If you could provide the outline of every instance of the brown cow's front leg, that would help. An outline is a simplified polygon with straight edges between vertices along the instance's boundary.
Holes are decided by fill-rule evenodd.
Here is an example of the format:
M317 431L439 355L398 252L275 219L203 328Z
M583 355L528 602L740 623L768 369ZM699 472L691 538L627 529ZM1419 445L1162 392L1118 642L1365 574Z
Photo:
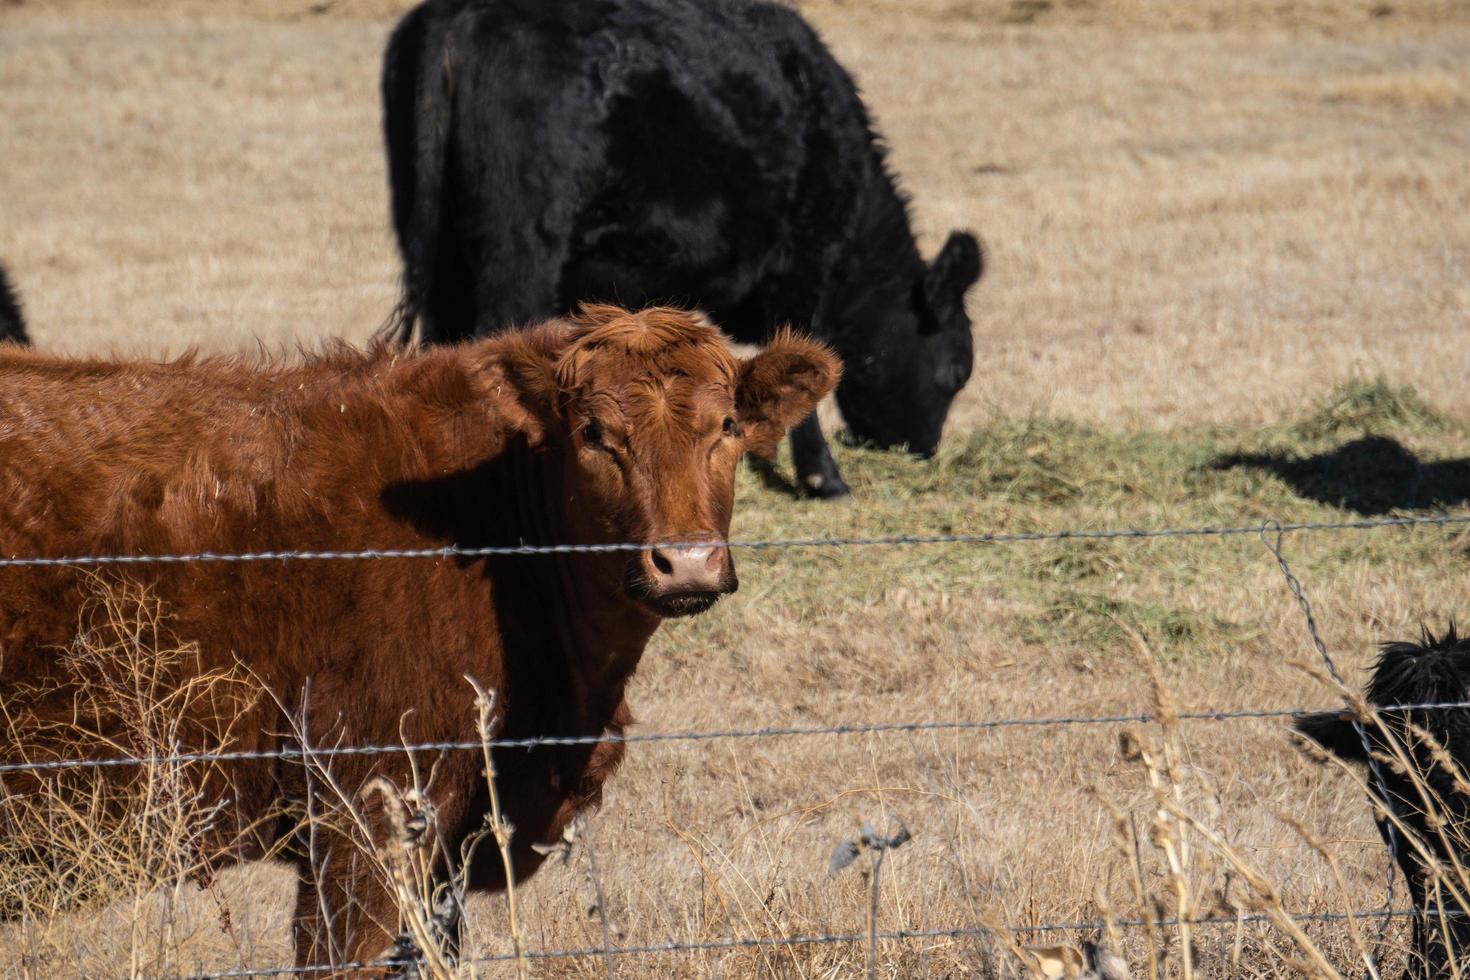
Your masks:
M400 914L394 897L372 859L349 841L337 836L330 841L328 854L304 858L298 868L298 888L293 927L297 967L341 967L341 971L325 972L320 976L364 978L392 976L394 968L385 962L394 948ZM385 963L376 967L356 967L354 964Z

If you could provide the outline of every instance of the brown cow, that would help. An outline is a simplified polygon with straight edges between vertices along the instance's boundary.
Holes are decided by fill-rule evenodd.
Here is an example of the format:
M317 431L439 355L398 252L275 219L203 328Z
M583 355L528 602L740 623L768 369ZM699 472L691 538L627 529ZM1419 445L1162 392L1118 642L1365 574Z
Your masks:
M241 708L229 749L271 751L295 745L302 730L313 746L474 739L474 698L466 676L496 691L498 738L618 733L630 722L623 691L661 619L701 612L737 587L728 535L737 463L745 452L765 454L835 386L839 364L822 346L786 334L749 360L737 360L702 317L674 310L588 307L575 317L469 344L412 353L340 349L287 364L254 365L232 358L151 363L67 360L21 351L0 353L0 553L7 555L131 554L631 542L709 542L700 548L504 557L135 565L113 578L156 594L179 641L198 645L191 675L243 668L270 693ZM391 892L345 847L304 849L300 819L312 794L307 767L294 762L243 760L222 766L202 792L234 817L215 826L214 864L284 853L301 869L294 923L298 965L372 959L391 946L399 921ZM0 567L0 709L41 726L72 710L83 684L60 668L58 653L96 624L97 570ZM576 812L599 802L602 783L621 761L621 742L496 751L497 780L518 879L533 872ZM420 757L442 849L451 854L484 823L490 801L477 752ZM356 801L375 776L408 783L405 753L335 757L330 776ZM471 887L503 888L503 870L492 845L469 860ZM25 792L15 773L7 773L0 791ZM179 749L214 745L202 734Z

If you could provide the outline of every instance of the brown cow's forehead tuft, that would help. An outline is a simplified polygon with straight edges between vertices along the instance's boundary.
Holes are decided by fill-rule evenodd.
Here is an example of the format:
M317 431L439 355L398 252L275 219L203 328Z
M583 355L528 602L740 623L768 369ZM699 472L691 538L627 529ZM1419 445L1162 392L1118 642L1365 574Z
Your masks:
M579 330L557 367L558 382L566 393L591 386L621 389L633 384L682 378L699 385L718 384L733 387L739 367L721 334L698 312L659 307L633 312L610 306L583 306L572 322Z

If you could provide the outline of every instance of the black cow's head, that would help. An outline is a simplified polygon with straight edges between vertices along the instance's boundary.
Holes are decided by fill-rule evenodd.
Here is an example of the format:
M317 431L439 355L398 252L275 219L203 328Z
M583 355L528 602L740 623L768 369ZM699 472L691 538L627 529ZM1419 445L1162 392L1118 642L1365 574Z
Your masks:
M982 251L973 234L955 231L897 305L880 305L868 312L875 320L850 334L861 349L843 349L844 375L835 395L853 442L885 448L906 447L913 453L927 457L935 452L951 402L970 377L973 363L973 344L964 294L982 275Z
M1336 756L1365 766L1368 786L1379 802L1379 829L1406 878L1414 904L1413 945L1407 977L1434 980L1462 974L1470 967L1470 915L1453 870L1470 862L1470 799L1463 791L1463 774L1470 769L1470 709L1459 707L1428 708L1424 705L1458 705L1470 698L1470 638L1461 639L1452 625L1444 636L1435 639L1426 629L1422 643L1387 643L1383 648L1365 697L1377 714L1378 723L1357 722L1345 712L1310 713L1297 719L1294 728ZM1442 880L1435 866L1446 871Z

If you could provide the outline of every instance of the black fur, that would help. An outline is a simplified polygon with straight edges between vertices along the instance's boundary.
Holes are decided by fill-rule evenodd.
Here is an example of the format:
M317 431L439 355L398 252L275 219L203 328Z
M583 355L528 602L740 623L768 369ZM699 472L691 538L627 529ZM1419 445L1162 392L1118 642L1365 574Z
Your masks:
M932 454L953 396L968 379L974 354L963 295L983 272L975 237L956 232L927 267L917 251L907 214L854 83L793 10L762 0L429 0L402 19L386 46L383 75L384 120L394 223L404 261L403 327L436 344L481 335L567 311L581 301L602 300L633 306L659 301L701 306L737 340L756 344L787 323L832 343L846 368L836 397L856 441ZM792 433L798 474L809 493L838 497L847 491L814 418Z
M25 327L19 299L10 283L3 266L0 266L0 342L12 342L25 345L30 343Z
M1456 790L1454 774L1433 759L1432 750L1410 730L1417 725L1448 751L1462 777L1470 773L1470 708L1451 708L1403 711L1381 710L1396 706L1457 703L1470 699L1470 639L1460 640L1452 623L1444 636L1436 638L1426 630L1421 643L1392 643L1384 645L1368 686L1367 699L1379 712L1383 728L1370 724L1361 727L1374 754L1392 755L1394 742L1406 752L1435 799L1434 813L1446 821L1442 837L1429 823L1423 794L1408 775L1381 762L1368 770L1374 792L1447 869L1470 864L1470 800ZM1447 891L1443 894L1444 926L1439 923L1440 900L1434 894L1431 869L1413 844L1399 835L1392 843L1415 904L1414 949L1407 977L1437 979L1452 976L1451 952L1461 975L1470 967L1470 915ZM1335 712L1304 716L1295 723L1297 730L1340 757L1360 763L1366 762L1363 739L1349 715ZM1387 841L1394 830L1383 820L1379 830ZM1447 879L1460 887L1452 869Z

